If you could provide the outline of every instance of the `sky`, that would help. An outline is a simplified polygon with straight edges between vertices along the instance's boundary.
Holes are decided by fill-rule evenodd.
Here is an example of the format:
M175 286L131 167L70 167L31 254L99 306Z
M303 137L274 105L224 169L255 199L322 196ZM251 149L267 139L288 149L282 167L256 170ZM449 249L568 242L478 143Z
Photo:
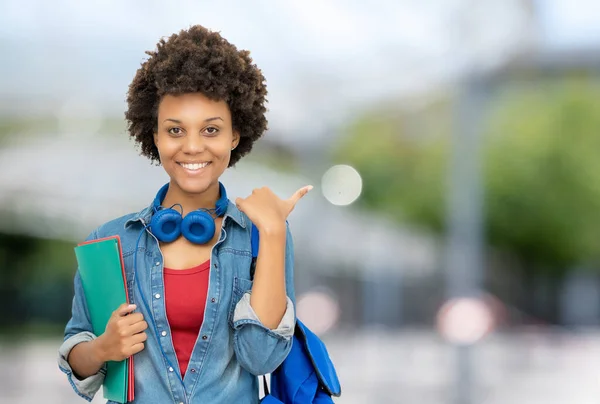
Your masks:
M309 142L357 111L378 102L422 93L454 80L462 74L499 65L525 46L536 33L544 46L569 46L595 41L600 31L600 1L532 0L542 21L534 28L523 4L529 0L376 0L369 2L354 0L259 0L248 2L227 0L218 2L182 0L167 1L145 0L83 2L74 0L3 0L0 4L0 50L4 56L0 70L0 112L21 113L30 109L78 111L70 106L81 105L86 110L98 109L104 114L122 114L127 87L148 50L153 49L158 39L198 22L218 32L241 49L249 49L268 81L270 127L287 141Z
M596 50L600 49L600 2L595 0L576 0L572 1L564 0L534 0L539 10L541 25L540 30L540 34L546 47L556 50L574 48L587 49L591 48Z

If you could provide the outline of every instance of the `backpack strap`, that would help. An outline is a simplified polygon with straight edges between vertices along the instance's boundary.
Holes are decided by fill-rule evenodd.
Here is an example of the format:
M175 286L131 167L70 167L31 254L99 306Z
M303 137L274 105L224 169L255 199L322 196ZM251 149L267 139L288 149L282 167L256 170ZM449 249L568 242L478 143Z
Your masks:
M256 263L258 254L259 246L259 232L256 226L252 223L251 236L251 246L252 258L250 270L250 280L254 281L253 280L255 274L256 268Z

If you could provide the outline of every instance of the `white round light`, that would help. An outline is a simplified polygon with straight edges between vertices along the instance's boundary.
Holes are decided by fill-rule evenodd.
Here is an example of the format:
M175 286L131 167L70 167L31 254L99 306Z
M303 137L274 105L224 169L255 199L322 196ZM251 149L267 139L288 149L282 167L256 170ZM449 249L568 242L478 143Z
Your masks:
M327 170L322 178L322 192L325 198L331 203L335 205L348 205L354 202L360 196L362 189L362 179L357 170L350 166L346 165L336 165Z
M321 335L335 325L339 317L339 305L337 301L331 294L324 291L311 291L302 295L297 301L297 315L307 327L317 335Z
M437 327L442 336L450 342L459 345L471 345L478 341L494 329L494 317L490 308L485 302L480 299L470 298L459 298L447 301L440 309L437 316Z

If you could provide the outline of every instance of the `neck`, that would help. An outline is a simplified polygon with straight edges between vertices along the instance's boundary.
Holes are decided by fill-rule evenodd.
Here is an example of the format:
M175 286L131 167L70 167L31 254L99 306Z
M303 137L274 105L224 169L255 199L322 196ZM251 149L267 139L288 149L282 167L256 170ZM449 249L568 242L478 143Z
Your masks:
M211 184L206 190L201 193L188 193L180 189L177 185L170 181L169 189L161 205L168 208L176 204L182 205L183 216L187 215L189 212L200 209L214 209L220 196L219 191L219 183Z

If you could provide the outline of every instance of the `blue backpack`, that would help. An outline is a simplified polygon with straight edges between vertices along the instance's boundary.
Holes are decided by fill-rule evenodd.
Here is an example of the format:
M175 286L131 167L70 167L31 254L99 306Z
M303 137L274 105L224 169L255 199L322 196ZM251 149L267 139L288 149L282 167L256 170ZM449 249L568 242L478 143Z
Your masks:
M333 364L330 358L324 343L299 320L297 319L290 353L279 367L271 373L271 392L269 390L265 376L263 376L263 381L265 396L261 401L262 404L333 404L332 396L339 397L341 393L341 387ZM251 239L252 257L251 280L254 274L259 243L259 231L253 224Z

